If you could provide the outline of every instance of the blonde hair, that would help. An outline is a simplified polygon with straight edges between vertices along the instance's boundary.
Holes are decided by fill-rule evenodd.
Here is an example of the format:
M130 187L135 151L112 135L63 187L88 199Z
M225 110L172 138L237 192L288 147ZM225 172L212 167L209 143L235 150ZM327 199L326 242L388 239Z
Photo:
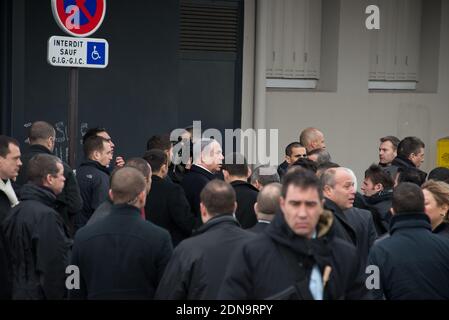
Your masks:
M422 189L428 190L433 195L438 206L448 205L449 207L449 184L446 183L442 181L429 180L422 185ZM445 219L447 222L448 218L449 209L446 213Z

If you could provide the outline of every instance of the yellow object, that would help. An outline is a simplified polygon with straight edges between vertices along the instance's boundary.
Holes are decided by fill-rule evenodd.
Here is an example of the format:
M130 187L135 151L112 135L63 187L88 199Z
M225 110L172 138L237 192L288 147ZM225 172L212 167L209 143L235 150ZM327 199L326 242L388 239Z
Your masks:
M449 137L444 137L446 138L439 139L437 143L437 166L440 167L444 167L449 168Z

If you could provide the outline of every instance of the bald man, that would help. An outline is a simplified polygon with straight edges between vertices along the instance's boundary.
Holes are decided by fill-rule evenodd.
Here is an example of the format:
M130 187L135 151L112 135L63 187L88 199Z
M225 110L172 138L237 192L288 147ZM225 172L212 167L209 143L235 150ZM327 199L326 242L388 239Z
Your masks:
M152 299L172 252L172 246L169 234L167 231L140 217L140 211L145 205L148 189L148 185L143 174L135 168L129 167L123 167L114 172L111 179L111 187L109 195L114 204L109 215L93 224L85 226L78 231L75 237L72 256L72 265L78 266L81 277L80 289L69 290L70 299Z
M248 230L255 233L260 233L264 231L274 218L276 213L280 210L280 201L282 185L279 183L270 183L261 189L257 197L257 201L254 205L254 209L258 220L257 224Z
M337 236L353 244L358 250L362 267L366 264L370 248L374 242L377 236L372 217L369 211L355 208L352 207L355 199L356 188L355 174L348 168L339 167L326 170L321 176L321 183L323 194L326 199L324 208L333 212L337 222L334 227Z
M319 149L324 149L326 148L324 135L321 131L316 128L312 127L310 127L303 130L300 135L300 144L306 148L307 153L311 152L312 150Z

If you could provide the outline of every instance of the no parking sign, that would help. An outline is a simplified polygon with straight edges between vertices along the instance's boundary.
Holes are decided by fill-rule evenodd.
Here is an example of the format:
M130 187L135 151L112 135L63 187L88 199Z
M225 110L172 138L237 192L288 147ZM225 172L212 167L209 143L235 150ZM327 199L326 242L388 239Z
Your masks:
M51 0L53 14L57 23L62 30L72 36L81 37L86 37L94 33L100 26L104 19L106 7L106 0Z

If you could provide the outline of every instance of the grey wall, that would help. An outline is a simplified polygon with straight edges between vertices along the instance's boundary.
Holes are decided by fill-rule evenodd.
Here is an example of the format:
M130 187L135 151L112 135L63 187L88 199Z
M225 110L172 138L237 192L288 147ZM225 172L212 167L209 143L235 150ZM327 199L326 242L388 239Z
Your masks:
M322 129L325 134L328 148L335 161L354 170L360 180L364 171L371 163L378 161L377 150L379 137L391 134L402 138L408 135L420 136L426 143L426 157L423 170L429 170L436 165L436 143L438 139L449 135L449 1L442 1L442 8L433 13L435 21L441 17L438 52L429 52L426 59L438 57L438 68L432 69L433 77L437 78L435 93L404 92L400 93L382 92L371 93L367 90L368 80L370 51L368 32L364 27L365 9L370 1L350 0L341 0L340 10L336 12L339 23L338 35L337 84L334 92L289 90L268 90L266 94L267 116L267 128L279 130L279 139L278 160L283 160L284 147L290 142L297 140L302 129L309 126L315 126ZM243 105L243 113L242 123L250 123L248 108L254 108L248 103ZM247 51L244 61L244 70L250 70L253 56ZM243 91L244 101L250 101L251 92ZM246 11L247 19L254 19L254 12ZM245 33L246 41L254 41L254 37ZM425 77L432 77L426 72Z

